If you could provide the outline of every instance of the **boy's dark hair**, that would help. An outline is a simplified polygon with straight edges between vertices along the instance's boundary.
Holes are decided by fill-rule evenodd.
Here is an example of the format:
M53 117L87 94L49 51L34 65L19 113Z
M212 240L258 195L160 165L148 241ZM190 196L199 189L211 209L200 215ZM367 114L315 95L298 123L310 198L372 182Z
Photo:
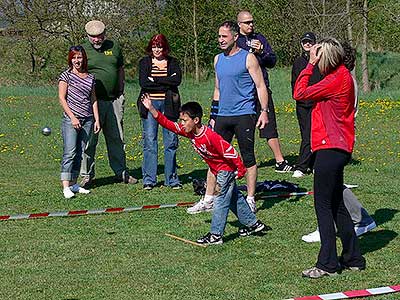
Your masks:
M346 68L350 71L352 71L353 70L355 66L356 56L356 50L346 41L342 43L342 46L344 50L344 60L343 62Z
M203 115L203 111L202 108L199 103L195 102L187 102L181 106L180 112L186 114L192 119L193 119L197 117L201 121Z
M240 31L239 24L238 26L237 22L231 21L224 21L220 26L219 28L224 27L229 28L233 36L239 34L239 29Z

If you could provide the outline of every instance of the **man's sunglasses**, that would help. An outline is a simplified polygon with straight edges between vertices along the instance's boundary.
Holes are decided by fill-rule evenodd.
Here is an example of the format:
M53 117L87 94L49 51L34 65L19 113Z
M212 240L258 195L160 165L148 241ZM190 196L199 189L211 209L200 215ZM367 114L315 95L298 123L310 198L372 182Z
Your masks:
M247 25L254 24L254 20L248 20L250 21L245 21L239 23L243 23Z

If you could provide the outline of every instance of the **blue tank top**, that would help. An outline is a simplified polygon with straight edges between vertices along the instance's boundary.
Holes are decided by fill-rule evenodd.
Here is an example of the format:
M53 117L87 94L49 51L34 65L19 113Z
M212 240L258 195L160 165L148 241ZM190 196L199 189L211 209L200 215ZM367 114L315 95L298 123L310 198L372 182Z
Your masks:
M249 114L255 114L255 108L254 93L255 85L246 67L246 61L248 52L241 49L238 52L231 56L226 56L222 53L218 55L215 69L218 79L220 96L218 114L220 116L235 116Z

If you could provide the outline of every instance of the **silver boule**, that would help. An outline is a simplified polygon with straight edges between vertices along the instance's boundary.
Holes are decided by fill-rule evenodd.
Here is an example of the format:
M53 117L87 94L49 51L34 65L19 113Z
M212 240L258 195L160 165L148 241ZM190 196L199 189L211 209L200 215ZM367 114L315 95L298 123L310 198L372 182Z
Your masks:
M45 126L42 130L42 134L46 136L49 136L51 133L51 128L46 126L46 128Z

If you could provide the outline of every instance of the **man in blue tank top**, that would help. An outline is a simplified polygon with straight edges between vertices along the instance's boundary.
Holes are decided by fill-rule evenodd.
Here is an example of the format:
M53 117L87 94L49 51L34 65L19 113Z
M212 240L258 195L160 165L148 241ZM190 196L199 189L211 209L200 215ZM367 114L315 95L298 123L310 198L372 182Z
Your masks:
M211 120L210 122L216 132L222 136L226 141L231 142L235 135L237 139L240 151L244 164L247 169L247 201L253 212L257 211L254 199L257 177L257 168L254 150L254 136L256 127L263 129L268 122L267 110L268 104L268 94L260 66L254 54L248 52L238 47L236 43L239 35L239 28L236 22L230 21L223 22L219 29L218 40L220 49L224 52L214 57L214 65L216 73L213 106L214 108L218 106L218 112L215 120ZM197 213L202 211L209 210L214 199L213 195L216 184L215 177L208 171L206 194L204 198L194 206L188 209L188 213ZM258 97L261 107L261 113L257 119L256 115L254 91L257 91Z

